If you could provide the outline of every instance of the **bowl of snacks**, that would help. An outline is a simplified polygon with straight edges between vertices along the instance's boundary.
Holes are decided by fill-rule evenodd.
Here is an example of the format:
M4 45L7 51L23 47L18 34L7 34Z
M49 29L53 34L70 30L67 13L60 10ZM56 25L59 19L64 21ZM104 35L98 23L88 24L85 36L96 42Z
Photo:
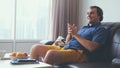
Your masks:
M10 57L12 61L16 61L18 59L27 59L28 58L28 54L24 52L12 52L10 55Z

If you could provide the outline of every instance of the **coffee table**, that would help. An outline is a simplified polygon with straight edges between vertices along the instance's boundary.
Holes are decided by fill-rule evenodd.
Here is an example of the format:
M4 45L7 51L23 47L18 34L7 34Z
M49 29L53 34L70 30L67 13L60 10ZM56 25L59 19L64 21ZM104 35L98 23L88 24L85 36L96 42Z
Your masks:
M5 58L1 60L0 61L0 67L5 68L53 68L53 66L52 65L41 62L40 62L36 64L26 64L14 65L9 62L11 61L7 56L7 59Z

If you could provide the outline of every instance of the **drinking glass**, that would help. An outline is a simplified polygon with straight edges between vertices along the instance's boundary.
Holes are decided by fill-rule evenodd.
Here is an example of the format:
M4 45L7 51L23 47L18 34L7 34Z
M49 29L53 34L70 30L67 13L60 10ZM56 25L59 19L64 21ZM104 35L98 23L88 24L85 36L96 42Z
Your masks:
M4 58L4 56L6 52L6 50L0 50L0 59Z

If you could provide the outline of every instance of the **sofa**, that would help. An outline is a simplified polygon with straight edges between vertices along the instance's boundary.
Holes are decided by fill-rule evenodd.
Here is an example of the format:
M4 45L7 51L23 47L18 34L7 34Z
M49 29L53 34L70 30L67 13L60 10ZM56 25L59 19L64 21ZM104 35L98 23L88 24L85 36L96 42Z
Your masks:
M102 22L102 25L107 29L110 31L110 35L107 46L106 47L104 50L104 54L102 54L106 56L105 60L100 61L90 62L76 63L66 64L58 65L54 65L54 68L111 68L115 67L116 68L112 63L112 59L118 57L120 57L120 22ZM45 44L50 44L53 42L48 42ZM120 68L119 66L118 68Z

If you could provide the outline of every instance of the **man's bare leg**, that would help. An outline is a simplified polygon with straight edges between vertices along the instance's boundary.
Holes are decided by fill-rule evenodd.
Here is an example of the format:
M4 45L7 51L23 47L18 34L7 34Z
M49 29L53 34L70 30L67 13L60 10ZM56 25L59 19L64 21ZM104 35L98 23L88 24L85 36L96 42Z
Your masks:
M85 60L82 61L82 62L86 60L86 58L82 57L83 53L79 51L80 52L73 50L49 50L46 54L45 59L44 57L44 62L49 64L53 64L51 65L56 64L70 63L78 62L80 58L80 57Z
M46 53L47 50L46 50L45 46L38 44L36 45L35 45L31 48L30 53L30 58L33 59L39 60L39 57L44 57Z

